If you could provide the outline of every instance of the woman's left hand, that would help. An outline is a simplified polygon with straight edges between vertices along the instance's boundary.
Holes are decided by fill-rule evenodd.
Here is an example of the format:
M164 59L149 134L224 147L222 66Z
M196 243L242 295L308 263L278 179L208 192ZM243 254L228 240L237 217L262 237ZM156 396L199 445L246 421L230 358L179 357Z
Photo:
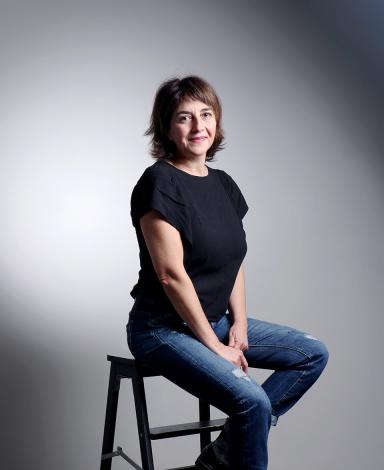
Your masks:
M248 344L247 323L245 322L234 322L229 331L229 341L228 346L233 347L239 349L243 352L248 349Z

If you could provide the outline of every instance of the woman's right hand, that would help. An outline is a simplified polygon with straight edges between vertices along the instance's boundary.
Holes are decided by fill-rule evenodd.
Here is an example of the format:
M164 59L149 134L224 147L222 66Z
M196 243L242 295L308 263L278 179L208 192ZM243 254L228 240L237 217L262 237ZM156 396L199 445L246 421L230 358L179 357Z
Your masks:
M233 347L227 346L221 342L217 352L219 355L233 363L235 365L239 367L246 373L248 372L248 364L244 355L241 350Z

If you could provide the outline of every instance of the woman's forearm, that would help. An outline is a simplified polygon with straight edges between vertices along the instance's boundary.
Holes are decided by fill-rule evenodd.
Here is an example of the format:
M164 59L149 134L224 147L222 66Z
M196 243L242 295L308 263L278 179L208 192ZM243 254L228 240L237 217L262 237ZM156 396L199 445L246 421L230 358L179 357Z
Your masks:
M247 321L246 303L245 282L245 278L244 267L242 263L238 272L234 286L232 291L230 297L228 305L228 310L231 316L233 323L246 323Z
M177 312L180 316L187 324L202 343L215 352L217 352L222 345L213 330L203 310L192 281L186 272L175 275L163 277L161 281L166 294L172 303Z

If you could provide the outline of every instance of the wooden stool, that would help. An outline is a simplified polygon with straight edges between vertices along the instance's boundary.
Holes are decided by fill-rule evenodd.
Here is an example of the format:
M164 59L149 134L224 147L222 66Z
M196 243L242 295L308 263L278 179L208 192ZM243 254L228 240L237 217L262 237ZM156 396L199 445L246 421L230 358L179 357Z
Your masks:
M225 424L226 419L210 420L210 404L199 399L199 421L181 424L160 427L150 428L148 418L143 377L149 377L160 376L160 374L136 360L107 355L107 359L110 363L110 373L103 440L100 470L110 470L113 457L120 456L137 470L154 470L151 440L161 439L196 434L200 434L200 446L201 450L211 442L211 432L221 430ZM120 385L120 380L126 378L131 379L132 383L137 421L142 464L142 468L123 452L122 447L117 447L117 451L113 451L118 402ZM194 466L180 467L172 470L183 470L197 468Z

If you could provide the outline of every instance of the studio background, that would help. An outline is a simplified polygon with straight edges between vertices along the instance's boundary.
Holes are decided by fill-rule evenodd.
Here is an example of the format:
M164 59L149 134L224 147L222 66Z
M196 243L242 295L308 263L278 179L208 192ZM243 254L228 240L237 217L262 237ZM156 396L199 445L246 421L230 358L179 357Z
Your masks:
M209 166L226 170L238 183L250 208L244 220L248 246L245 262L248 312L252 317L293 326L320 338L329 348L330 360L322 376L297 405L270 430L270 470L376 470L383 467L382 438L382 359L384 251L383 172L383 4L378 1L192 1L12 1L1 2L0 162L1 416L1 467L8 470L93 470L99 468L108 378L107 353L130 357L124 330L133 301L129 293L137 279L139 263L137 242L130 218L130 194L137 179L154 160L148 155L148 139L144 137L156 89L167 77L199 74L213 84L222 100L227 146ZM194 420L197 416L197 401L161 377L146 380L151 426ZM192 464L199 451L197 436L153 442L157 469ZM123 384L115 442L139 462L139 451L130 384ZM115 470L131 468L117 457L112 465ZM261 383L271 371L250 371Z

